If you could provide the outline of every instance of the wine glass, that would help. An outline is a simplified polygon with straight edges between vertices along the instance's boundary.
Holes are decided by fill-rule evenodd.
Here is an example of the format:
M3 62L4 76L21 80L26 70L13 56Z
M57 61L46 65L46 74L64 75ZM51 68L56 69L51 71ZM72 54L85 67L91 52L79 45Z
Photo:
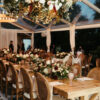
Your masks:
M70 83L69 82L70 86L72 86L72 81L74 78L74 73L70 72L68 75Z

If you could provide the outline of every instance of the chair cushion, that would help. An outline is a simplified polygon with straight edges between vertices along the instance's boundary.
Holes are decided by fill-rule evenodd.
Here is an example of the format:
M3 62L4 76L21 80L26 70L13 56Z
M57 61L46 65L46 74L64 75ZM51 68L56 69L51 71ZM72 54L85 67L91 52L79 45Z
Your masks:
M23 87L22 83L17 84L19 85L19 89L22 89ZM12 84L13 88L16 88L16 84Z
M8 81L11 81L11 77L7 77ZM3 81L6 81L5 77L3 77Z
M25 92L24 95L27 99L30 99L30 94ZM35 91L33 93L33 99L36 99L37 97L37 95Z

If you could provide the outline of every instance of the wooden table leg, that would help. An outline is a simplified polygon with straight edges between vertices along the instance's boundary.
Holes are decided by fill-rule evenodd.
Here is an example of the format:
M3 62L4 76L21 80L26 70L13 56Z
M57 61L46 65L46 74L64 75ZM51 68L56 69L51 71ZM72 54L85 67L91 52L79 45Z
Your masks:
M87 94L85 97L84 95L84 100L89 100L89 96Z
M98 96L99 98L98 93L94 93L96 94L93 94L89 100L97 100Z
M81 99L79 100L84 100L84 96L83 96L79 98Z
M80 100L89 100L89 96L87 95L85 96L80 97Z
M70 100L75 100L75 98L73 98Z

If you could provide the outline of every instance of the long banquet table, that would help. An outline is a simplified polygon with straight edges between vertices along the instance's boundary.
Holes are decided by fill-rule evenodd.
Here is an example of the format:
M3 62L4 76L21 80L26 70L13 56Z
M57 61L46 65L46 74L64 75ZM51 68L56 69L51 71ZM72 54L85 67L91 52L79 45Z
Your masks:
M46 77L49 82L57 82L57 81L65 84L60 85L57 85L53 86L53 90L55 94L56 93L60 95L61 96L62 96L67 99L76 100L77 97L80 97L80 100L100 100L100 81L94 80L87 80L81 81L77 80L73 80L72 86L70 86L69 82L70 81L65 79L63 80L54 80L50 78L48 78ZM21 68L19 66L15 66L17 71L18 70ZM90 99L90 96L91 94L95 94L93 96L92 95ZM4 62L5 64L9 64L5 61ZM97 99L93 98L95 97L99 98Z
M100 100L100 82L96 80L91 80L81 81L75 80L73 81L73 85L71 86L69 85L69 81L67 80L59 80L59 82L63 82L65 84L61 85L54 86L54 92L55 92L60 95L68 99L75 100L76 100L77 97L80 97L80 100ZM95 94L91 96L91 99L90 96L91 94ZM95 97L99 98L97 99L93 98ZM52 81L52 79L50 79L48 80Z

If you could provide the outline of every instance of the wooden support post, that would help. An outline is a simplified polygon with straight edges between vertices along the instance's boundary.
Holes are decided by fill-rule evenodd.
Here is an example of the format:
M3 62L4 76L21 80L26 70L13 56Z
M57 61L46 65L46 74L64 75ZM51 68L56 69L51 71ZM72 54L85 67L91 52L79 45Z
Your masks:
M33 50L34 48L34 33L32 33L31 40L31 46Z
M75 24L71 24L70 27L70 44L72 52L73 56L74 55L75 43Z
M47 52L50 52L51 41L51 37L50 28L47 29L46 38L46 42L47 48Z

